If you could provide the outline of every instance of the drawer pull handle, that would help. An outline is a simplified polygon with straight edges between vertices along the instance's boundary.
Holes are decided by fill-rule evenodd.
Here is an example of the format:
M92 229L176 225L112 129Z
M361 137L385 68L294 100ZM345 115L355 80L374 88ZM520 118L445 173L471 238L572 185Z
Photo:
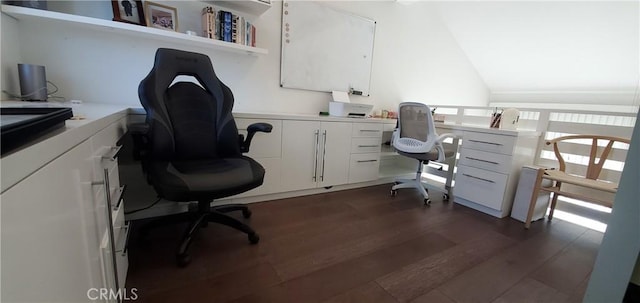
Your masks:
M476 179L487 182L494 183L496 182L493 181L488 179L477 177L472 175L466 174L463 173L464 176Z
M360 130L360 132L380 132L380 130L371 130L363 129L365 130Z
M323 133L323 145L322 164L322 169L320 177L320 181L322 182L324 180L325 166L326 145L327 139L327 130L324 130Z
M122 200L123 202L124 193L126 189L126 185L123 185L118 188L117 188L114 196L111 196L116 198L112 200L116 201L115 202L115 205L112 205L114 211L118 210L119 206L120 207Z
M498 165L500 164L497 162L486 160L476 158L468 157L464 157L470 160L472 160L488 163Z
M374 159L372 160L358 160L357 163L362 163L371 162L375 162L379 161Z
M359 148L371 147L372 148L378 147L378 145L358 145Z
M498 146L502 146L503 144L498 143L494 142L482 141L469 139L470 142L472 142L486 144L494 145Z
M314 134L315 136L315 147L314 160L315 158L313 177L312 175L312 179L315 183L317 180L318 161L318 157L319 149L318 151L319 145L319 130L315 130Z
M120 252L123 257L125 256L128 250L128 246L130 233L131 222L126 222L123 227L125 235L124 239L119 240L123 242L116 248L116 252Z
M104 160L115 161L122 147L122 145L120 145L116 146L110 147L109 151L100 158Z
M114 278L115 288L119 289L118 269L116 257L116 252L114 230L112 212L113 207L112 204L112 199L110 190L109 179L109 171L108 167L103 169L104 177L103 182L105 194L106 201L106 205L105 209L107 214L108 225L107 225L109 237L110 250L112 259L113 271L115 279Z

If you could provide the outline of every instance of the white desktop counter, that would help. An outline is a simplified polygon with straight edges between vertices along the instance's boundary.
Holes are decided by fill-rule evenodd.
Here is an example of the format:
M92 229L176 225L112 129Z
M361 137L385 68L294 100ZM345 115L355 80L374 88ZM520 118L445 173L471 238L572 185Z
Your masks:
M129 106L106 104L84 104L78 105L69 103L51 102L36 102L2 101L0 107L71 107L75 116L83 116L83 119L75 120L67 120L64 128L57 129L38 138L27 145L0 157L1 168L1 193L59 156L114 122L127 116Z

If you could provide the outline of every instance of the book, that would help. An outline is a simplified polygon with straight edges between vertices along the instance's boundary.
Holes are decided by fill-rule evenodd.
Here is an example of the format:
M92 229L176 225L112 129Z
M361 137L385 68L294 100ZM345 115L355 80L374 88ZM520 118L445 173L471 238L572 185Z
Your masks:
M225 11L221 11L222 13L223 18L220 19L220 27L221 31L220 35L222 39L219 39L227 42L231 42L231 22L232 14L229 12Z
M235 14L232 14L232 18L231 35L231 42L234 43L239 43L239 33L241 25L239 23L239 16Z
M216 13L214 8L209 6L202 9L201 19L203 36L208 38L215 39L215 15Z
M250 46L255 47L256 45L256 27L253 25L251 25L251 42Z
M249 21L245 21L244 45L245 45L249 46L251 42L251 24Z
M203 36L212 39L235 43L243 45L255 47L255 34L256 30L254 25L244 17L224 10L216 10L214 7L208 6L202 9L201 16Z

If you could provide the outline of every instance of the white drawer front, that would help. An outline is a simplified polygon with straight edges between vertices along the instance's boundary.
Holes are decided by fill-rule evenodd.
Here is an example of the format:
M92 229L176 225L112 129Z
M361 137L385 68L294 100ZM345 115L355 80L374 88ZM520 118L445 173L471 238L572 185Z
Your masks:
M124 212L124 205L121 203L117 210L113 211L112 214L113 223L114 237L115 243L119 243L125 239L121 239L121 235L126 237L125 227Z
M106 152L101 150L107 147L111 147L115 146L117 141L125 134L126 130L126 118L122 118L108 126L94 135L91 139L92 148L94 152L99 152L103 153Z
M383 131L387 132L391 132L395 130L396 128L397 123L391 123L393 124L388 123L384 123L383 126Z
M507 179L507 175L488 171L462 165L458 165L454 189L454 196L462 198L487 207L498 210L502 210L503 201Z
M250 146L250 151L246 155L253 158L281 158L281 152L282 120L250 119L235 119L235 120L239 133L246 137L247 133L247 127L252 124L257 123L270 123L273 127L271 133L256 132Z
M357 123L353 123L352 133L352 137L382 137L383 124L379 123L359 123L355 122Z
M506 174L510 174L512 156L503 154L482 151L465 148L460 148L460 157L458 161L458 165L464 165Z
M353 138L351 142L352 142L351 149L351 153L375 153L380 152L381 148L381 138Z
M516 137L512 136L500 135L465 131L462 138L463 146L466 148L510 155L513 153Z
M379 153L373 153L369 154L352 154L350 160L349 179L349 183L356 183L370 181L378 179L379 170L380 162L380 157Z

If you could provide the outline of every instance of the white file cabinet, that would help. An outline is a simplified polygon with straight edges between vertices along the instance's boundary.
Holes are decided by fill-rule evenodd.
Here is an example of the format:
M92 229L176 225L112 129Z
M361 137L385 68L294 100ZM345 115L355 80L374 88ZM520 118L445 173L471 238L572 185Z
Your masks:
M520 169L524 165L528 165L533 163L535 153L538 140L538 134L531 131L518 132L493 129L470 128L461 132L462 142L459 152L459 157L453 192L455 202L500 218L505 217L510 213Z

